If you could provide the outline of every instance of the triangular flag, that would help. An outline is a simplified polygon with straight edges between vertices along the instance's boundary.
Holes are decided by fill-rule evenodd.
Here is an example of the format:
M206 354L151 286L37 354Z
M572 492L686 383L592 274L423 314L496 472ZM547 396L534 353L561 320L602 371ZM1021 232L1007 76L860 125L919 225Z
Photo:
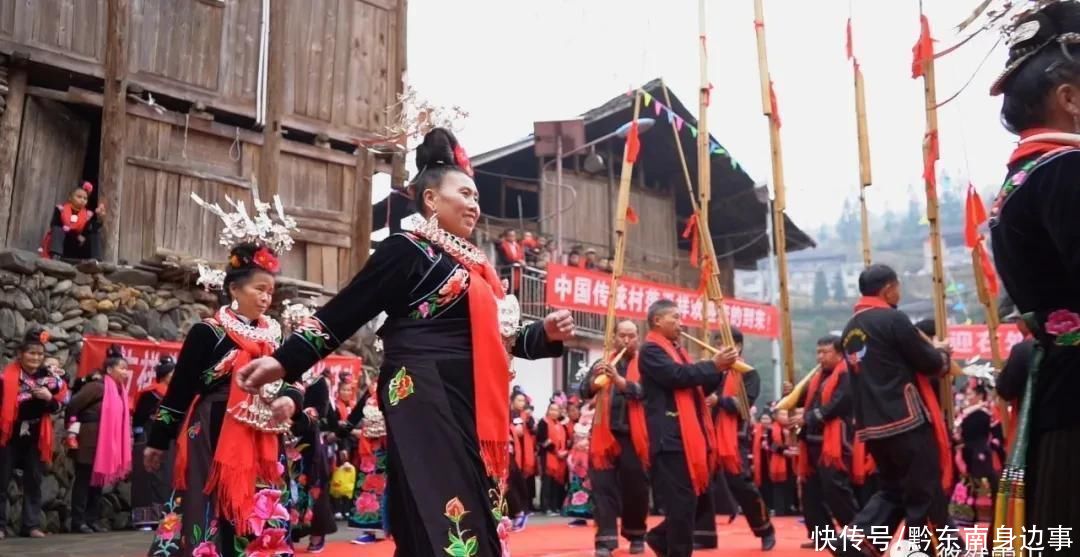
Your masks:
M644 102L645 106L649 106L653 99L652 95L648 92L644 92L643 95Z
M626 158L628 163L634 164L640 151L639 132L637 119L632 122L630 131L627 138L626 145Z
M684 124L684 120L676 114L675 119L675 125L677 130L680 132Z
M849 60L853 58L853 50L852 27L852 22L850 16L847 20L846 29L846 55Z
M628 205L626 213L626 221L632 224L639 224L639 219L638 215L633 207Z
M969 183L968 187L965 210L965 243L968 248L973 248L980 243L981 237L979 229L987 220L987 215L982 201L977 191L973 185Z
M666 114L667 112L667 115L668 123L674 125L676 116L673 110L667 109Z
M698 129L692 125L691 124L690 129L692 136L696 139L698 135Z
M913 53L912 70L912 79L924 76L924 63L932 59L934 55L933 42L930 30L929 21L927 16L920 14L920 35L918 40L912 49Z
M659 117L663 108L664 108L662 104L658 101L654 103L654 108L655 114L658 118Z

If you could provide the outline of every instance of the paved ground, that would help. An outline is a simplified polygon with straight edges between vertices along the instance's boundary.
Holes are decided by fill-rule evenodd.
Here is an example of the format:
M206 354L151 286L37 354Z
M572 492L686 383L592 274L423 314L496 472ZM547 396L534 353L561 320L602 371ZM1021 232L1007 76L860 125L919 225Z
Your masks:
M0 557L145 557L153 536L152 532L123 531L104 534L55 534L43 539L9 538L0 541ZM328 537L332 541L345 541L350 540L357 535L356 531L344 527L344 523L339 523L339 532ZM566 521L562 518L548 518L537 515L530 519L530 524ZM297 549L306 549L306 538ZM358 550L357 556L364 554Z

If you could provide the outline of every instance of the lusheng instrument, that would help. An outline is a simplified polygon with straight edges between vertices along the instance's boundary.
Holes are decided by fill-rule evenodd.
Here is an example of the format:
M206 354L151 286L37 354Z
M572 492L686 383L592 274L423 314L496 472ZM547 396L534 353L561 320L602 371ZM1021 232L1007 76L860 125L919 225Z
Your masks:
M951 359L949 361L949 371L947 375L949 377L955 377L967 375L957 362ZM927 336L923 331L919 330L920 335L929 343L933 343L929 336Z
M749 411L750 405L741 376L734 376L733 379L738 381L738 410L741 418L745 421L749 421ZM703 349L714 355L719 353L720 350L684 332L680 332L681 336L690 340ZM741 360L736 360L730 370L741 374L752 370L753 368Z
M601 374L596 377L593 384L598 388L602 388L608 385L610 380L606 374ZM618 361L620 361L625 354L627 349L625 347L617 353L607 364L614 367Z
M819 364L805 376L796 384L791 392L778 401L775 407L777 409L790 411L796 408L799 400L807 388L810 382L821 370L821 366Z

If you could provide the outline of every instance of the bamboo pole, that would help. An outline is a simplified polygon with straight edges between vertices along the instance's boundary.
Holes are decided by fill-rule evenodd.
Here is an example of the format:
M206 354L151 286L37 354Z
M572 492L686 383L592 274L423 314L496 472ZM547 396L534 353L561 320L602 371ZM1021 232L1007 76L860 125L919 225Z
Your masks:
M785 221L786 197L782 158L782 150L779 121L773 112L770 76L768 66L763 7L762 0L755 0L754 8L760 83L763 112L769 122L769 129L774 195L773 210L775 245L778 266L782 337L782 350L786 380L795 383L794 358L788 277L786 250L786 232Z
M1004 366L1004 360L1001 352L999 338L999 324L997 300L991 295L983 270L982 251L978 249L972 249L972 265L979 299L984 308L991 347L991 358L993 367L1000 373ZM1010 417L1008 413L1007 403L995 394L995 403L998 407L1002 426L1004 431L1010 431Z
M605 361L611 356L616 322L615 314L616 306L616 296L618 281L623 276L626 242L626 215L629 205L631 181L633 170L633 163L629 158L629 149L624 148L624 153L621 171L615 217L615 250L609 289L608 304L605 327L605 340L604 357ZM640 114L641 92L635 92L634 97L632 122L636 122Z
M860 194L859 198L861 215L862 253L864 265L868 266L872 263L869 220L866 202L866 190L872 183L872 179L864 84L862 73L857 60L852 56L853 66L859 161L860 179Z
M948 338L948 314L946 302L945 281L937 188L932 182L928 181L925 186L932 258L932 276L935 323L935 336L940 342ZM926 135L923 142L924 161L929 160L933 142L938 133L937 101L935 75L935 64L933 56L927 56L923 63L924 99L926 127ZM952 378L944 378L940 383L940 403L945 414L946 424L952 424L953 411Z

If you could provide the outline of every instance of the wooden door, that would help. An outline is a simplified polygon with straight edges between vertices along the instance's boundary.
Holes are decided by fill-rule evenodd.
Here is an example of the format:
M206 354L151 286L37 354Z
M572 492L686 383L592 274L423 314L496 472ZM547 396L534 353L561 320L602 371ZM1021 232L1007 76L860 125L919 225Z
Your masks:
M35 251L40 245L51 219L54 207L65 201L69 194L81 181L91 125L61 103L28 96L25 107L12 196L12 217L8 225L9 244L13 247Z

